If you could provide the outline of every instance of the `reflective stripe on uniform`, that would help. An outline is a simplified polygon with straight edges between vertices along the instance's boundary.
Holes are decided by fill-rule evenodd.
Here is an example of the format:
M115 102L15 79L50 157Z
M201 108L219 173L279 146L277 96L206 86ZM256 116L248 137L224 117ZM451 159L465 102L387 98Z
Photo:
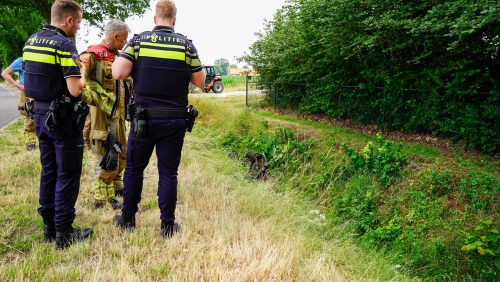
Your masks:
M27 51L26 50L23 54L23 61L31 61L35 62L51 64L55 64L55 56L51 54L35 53Z
M185 46L173 45L161 44L145 42L140 42L139 57L148 57L164 59L171 59L176 60L185 61L186 56L185 51ZM177 50L169 50L167 49L179 49ZM157 49L159 48L165 48L163 49ZM147 47L149 46L154 48Z
M24 52L27 49L38 50L54 52L57 50L54 48L45 47L35 46L25 46L23 49Z
M57 53L63 55L71 56L71 52L58 50L57 49Z
M117 96L112 93L108 93L100 84L96 82L91 80L87 80L86 84L86 88L83 89L82 94L86 102L94 105L98 108L104 112L109 116L111 115L114 104L115 105Z
M190 67L191 70L197 69L201 67L201 62L199 59L197 54L186 51L186 62Z
M97 165L97 168L99 177L95 186L95 200L100 201L105 201L110 199L114 197L114 190L113 183L107 184L102 180L100 175L105 171L101 169L99 165Z
M122 55L123 55L131 59L135 60L135 56L134 47L130 46L128 46L124 51L123 49Z
M60 65L64 67L75 67L77 66L75 62L72 57L67 58L65 57L61 57L60 60Z
M77 66L75 62L71 56L70 52L58 50L54 48L37 46L25 46L23 49L23 60L38 62L42 63L53 64L58 63L64 67L75 67ZM45 51L51 53L41 53Z
M46 51L55 52L59 55L67 56L71 56L71 52L58 50L55 48L46 47L36 46L25 46L23 49L24 52L27 49L37 50Z
M162 50L155 49L141 48L139 52L139 57L148 57L164 59L171 59L184 61L185 59L185 53L176 51L172 51Z
M201 66L201 63L199 59L198 58L194 59L192 59L188 57L188 60L187 58L186 62L190 67L191 69L195 69Z
M171 48L185 50L185 46L177 45L172 45L156 43L148 42L141 42L140 45L143 46L153 46L167 48Z

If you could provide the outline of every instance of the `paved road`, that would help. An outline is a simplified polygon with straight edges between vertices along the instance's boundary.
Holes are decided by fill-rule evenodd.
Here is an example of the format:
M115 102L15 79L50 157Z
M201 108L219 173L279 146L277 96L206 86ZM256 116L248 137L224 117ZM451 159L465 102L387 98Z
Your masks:
M17 102L19 97L16 92L12 91L0 84L0 129L7 125L15 119L20 116L20 115L17 109Z

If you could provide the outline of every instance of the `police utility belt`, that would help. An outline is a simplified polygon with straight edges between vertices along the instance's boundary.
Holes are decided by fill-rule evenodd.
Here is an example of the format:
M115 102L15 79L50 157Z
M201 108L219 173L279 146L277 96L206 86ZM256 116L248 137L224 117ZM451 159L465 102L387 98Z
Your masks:
M146 133L146 124L148 119L185 119L187 123L186 131L191 132L195 122L196 118L198 115L198 111L191 105L185 108L178 109L168 108L147 108L140 106L132 105L128 104L128 110L127 119L133 123L135 130L135 137L139 138L143 137Z
M26 103L25 107L30 117L33 117L33 113L45 114L46 118L44 124L48 131L55 131L59 126L63 120L70 118L73 120L75 129L82 131L89 111L89 107L86 102L77 102L71 101L71 97L63 96L53 100L50 102L34 100Z

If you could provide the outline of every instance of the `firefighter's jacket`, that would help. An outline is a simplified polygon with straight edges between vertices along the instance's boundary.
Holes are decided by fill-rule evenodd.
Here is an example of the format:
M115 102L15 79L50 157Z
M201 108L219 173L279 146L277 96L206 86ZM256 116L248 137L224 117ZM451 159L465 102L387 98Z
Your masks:
M97 140L105 142L108 133L112 122L116 122L125 119L125 106L129 98L130 92L132 88L130 80L121 81L113 79L111 67L114 60L119 55L118 51L108 48L102 43L90 47L80 55L80 59L86 66L86 84L82 94L82 99L95 108L91 107L91 114L92 126L90 134L90 139L95 144ZM104 148L98 145L97 153L102 154Z

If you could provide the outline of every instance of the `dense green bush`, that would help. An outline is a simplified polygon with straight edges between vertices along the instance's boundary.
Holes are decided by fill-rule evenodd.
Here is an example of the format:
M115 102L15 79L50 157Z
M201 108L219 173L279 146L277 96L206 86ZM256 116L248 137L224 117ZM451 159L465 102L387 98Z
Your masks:
M499 232L491 220L487 220L482 222L476 227L472 233L466 233L465 245L460 249L468 254L467 261L470 267L483 278L492 281L497 278L498 269L500 269L500 261Z
M272 21L268 22L259 38L251 47L250 53L241 58L255 67L264 81L273 81L277 86L277 103L281 106L297 107L306 112L356 120L360 122L379 124L382 128L402 130L406 132L424 132L459 140L487 152L496 152L500 146L500 109L500 79L499 58L500 2L493 0L394 1L390 0L287 0L288 4L277 13ZM308 84L307 91L296 91L279 86L298 82Z
M383 139L381 134L377 134L375 143L370 141L363 149L361 153L355 151L347 145L343 144L348 160L347 166L356 171L361 169L374 174L377 175L383 186L387 187L396 182L401 176L400 172L402 168L408 161L406 157L401 152L401 146L391 141L385 140Z
M336 206L337 213L345 220L350 220L355 228L356 235L361 236L377 227L379 224L379 220L377 215L378 207L378 203L380 200L380 193L377 188L377 186L372 183L367 175L359 175L354 177L352 181L347 184L345 189L346 193L342 198L333 200L334 202L337 201Z

